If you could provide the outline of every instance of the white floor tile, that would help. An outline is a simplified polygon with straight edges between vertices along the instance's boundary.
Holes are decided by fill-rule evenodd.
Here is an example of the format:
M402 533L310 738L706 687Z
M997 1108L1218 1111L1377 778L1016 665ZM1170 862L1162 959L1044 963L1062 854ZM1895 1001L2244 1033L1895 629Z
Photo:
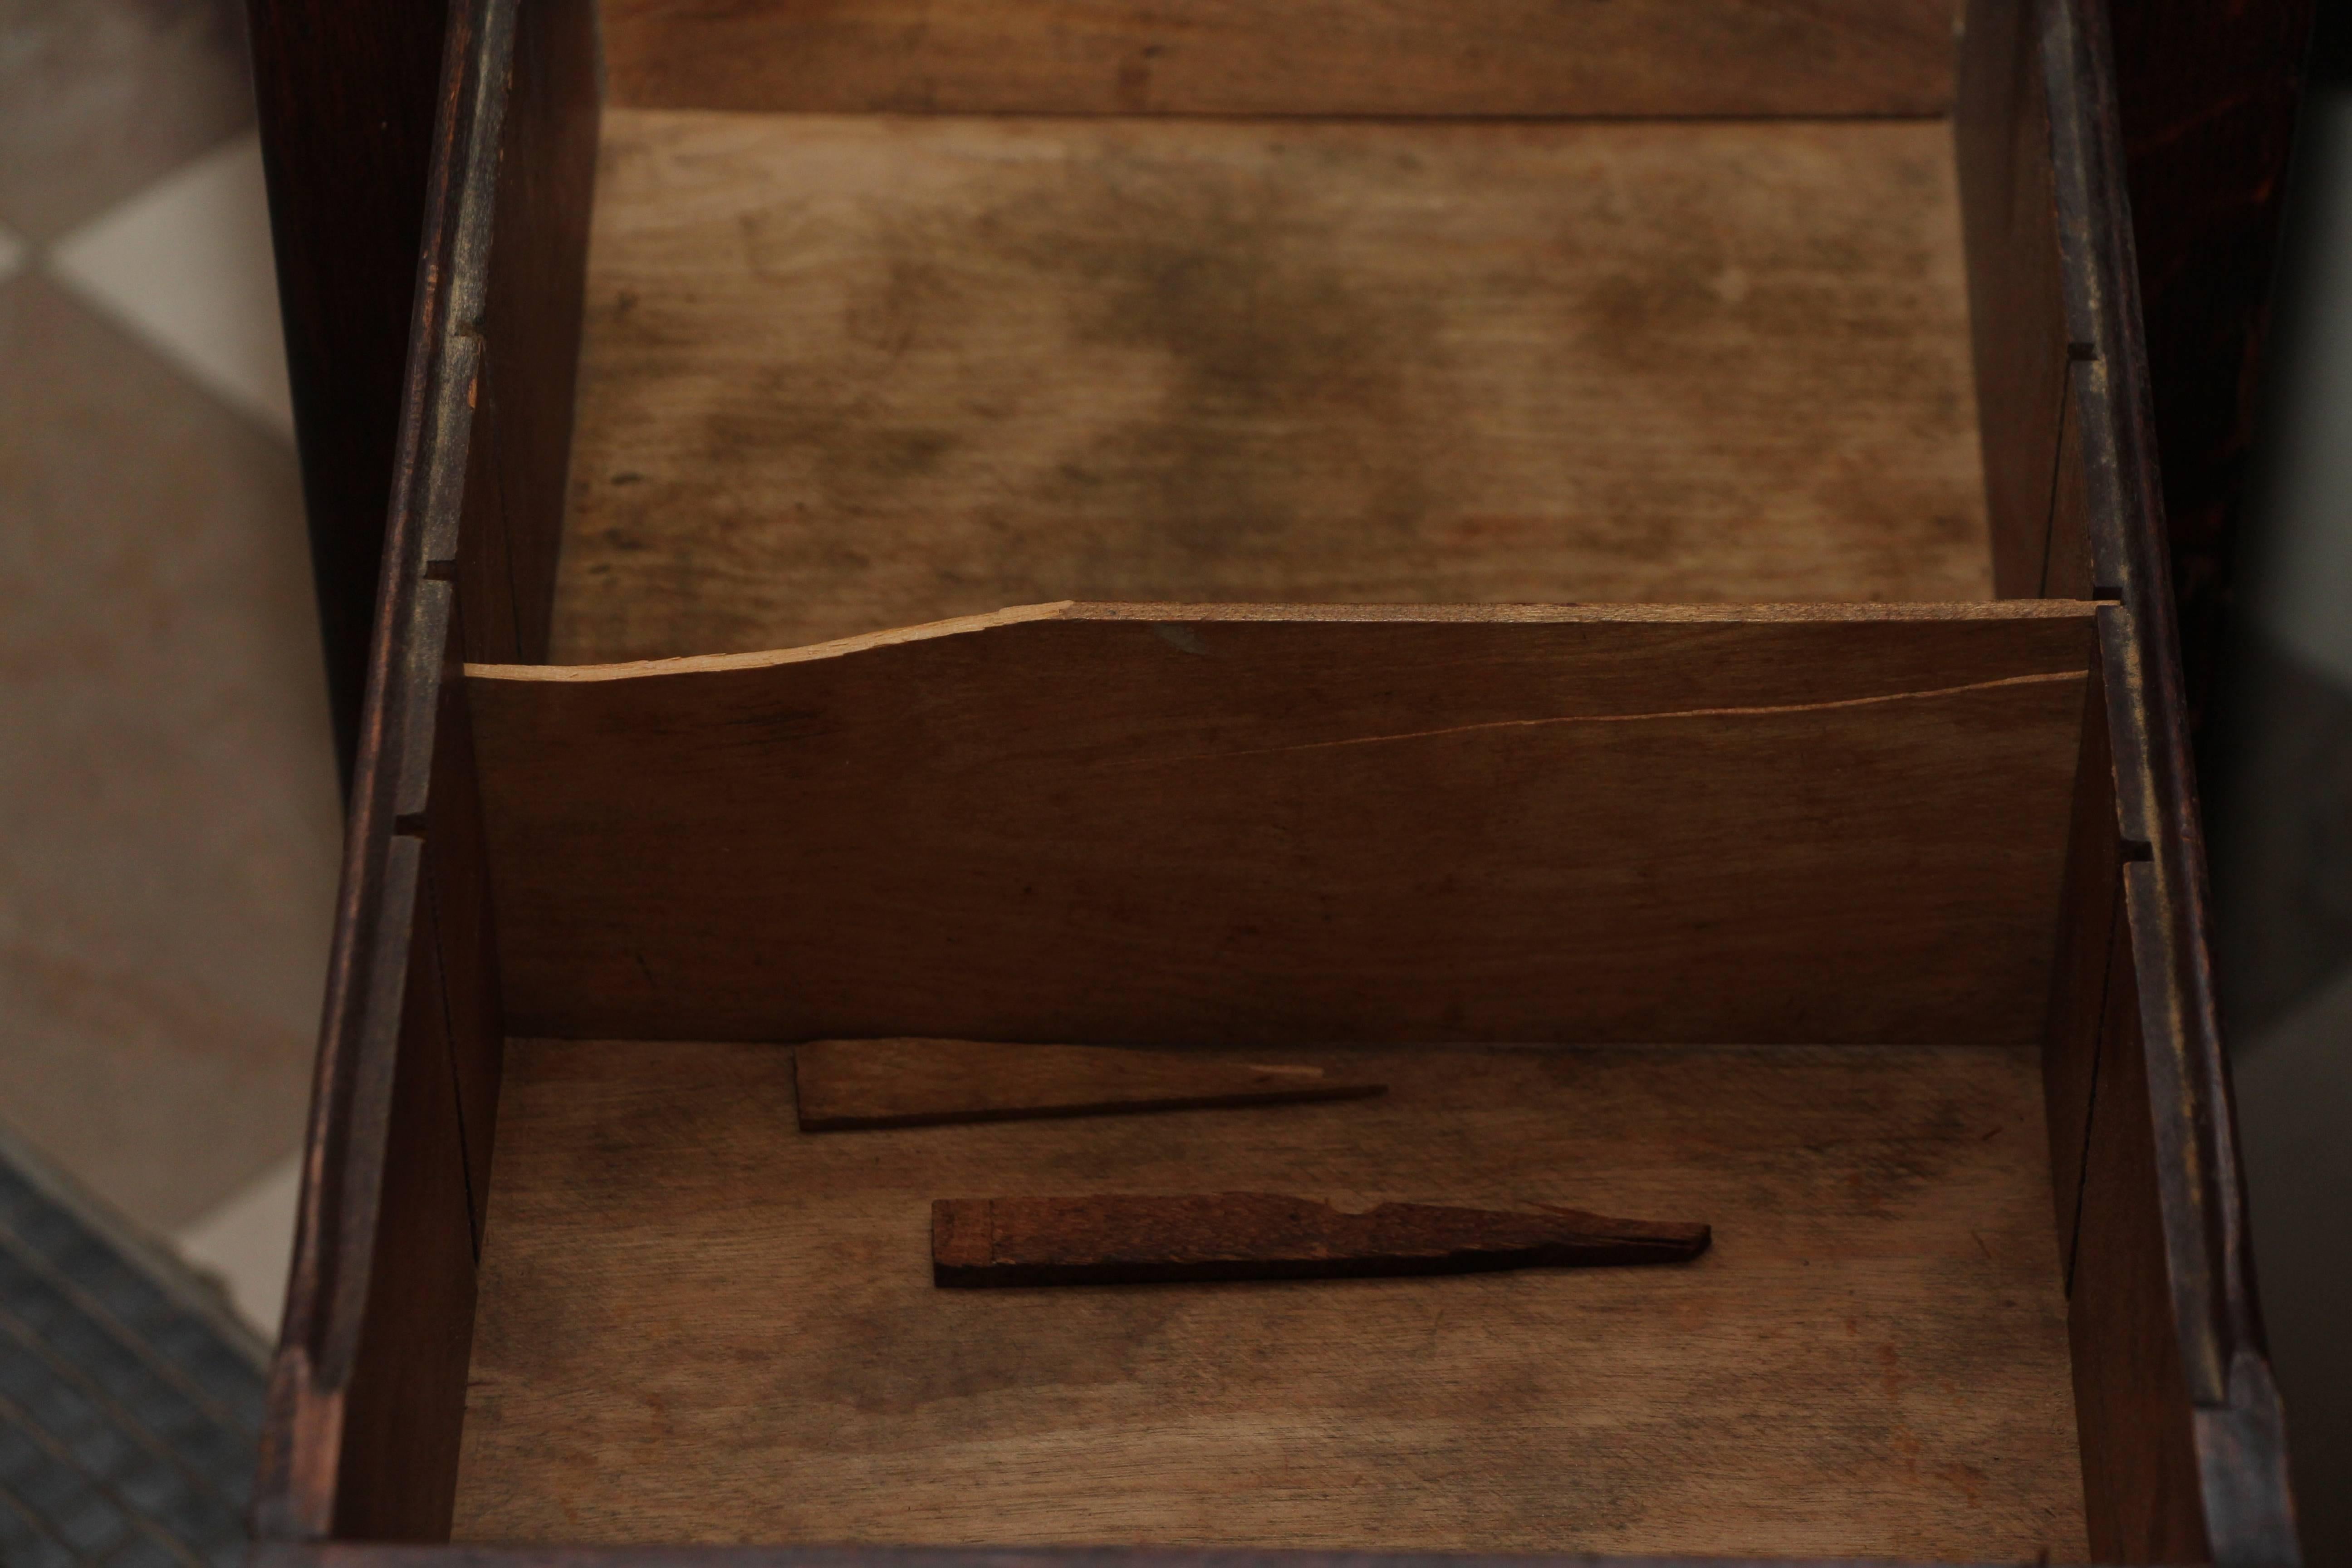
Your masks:
M19 269L25 258L25 247L22 240L4 227L0 227L0 282L4 282Z
M298 1151L215 1209L187 1226L172 1239L187 1260L223 1278L238 1312L268 1338L276 1339L289 1271L299 1189L301 1156Z
M58 241L46 261L50 273L181 365L192 376L290 439L292 419L258 138L248 133L190 164Z

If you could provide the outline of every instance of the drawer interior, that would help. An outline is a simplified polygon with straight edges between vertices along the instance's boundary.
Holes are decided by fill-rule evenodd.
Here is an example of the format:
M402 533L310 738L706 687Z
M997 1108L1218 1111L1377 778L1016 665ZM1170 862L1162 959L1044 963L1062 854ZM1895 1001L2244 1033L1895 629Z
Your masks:
M2030 601L1892 608L1049 606L789 651L594 667L475 667L468 687L512 1027L499 1110L456 1513L460 1539L1174 1544L2079 1556L2081 1493L2037 1050L2089 679L2092 606ZM1281 1191L1342 1203L1552 1204L1714 1224L1717 1247L1689 1268L1361 1282L941 1292L928 1277L929 1202L941 1196ZM1339 1105L861 1133L796 1131L790 1041L894 1035L1274 1049L1390 1082L1385 1099Z
M1188 1545L2079 1560L2086 1550L2063 1236L2042 1060L2088 716L2102 713L2092 605L1995 601L1954 153L1948 5L1828 4L1795 22L1717 0L1568 9L1520 0L1140 7L1087 0L718 5L604 0L604 101L548 662L467 668L506 1055L459 1085L478 1272L451 1531L477 1542ZM936 1291L925 1266L931 1198L1233 1189L1375 1201L1555 1204L1715 1226L1714 1249L1689 1267L1313 1283ZM885 1035L1172 1047L1375 1073L1391 1093L1360 1104L803 1136L793 1122L792 1044Z

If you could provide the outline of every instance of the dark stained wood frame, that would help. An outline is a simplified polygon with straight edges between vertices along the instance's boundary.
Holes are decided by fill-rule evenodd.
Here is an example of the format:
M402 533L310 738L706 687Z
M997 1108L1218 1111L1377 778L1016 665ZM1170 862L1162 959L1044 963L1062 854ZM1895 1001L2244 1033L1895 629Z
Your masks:
M595 142L595 58L589 6L547 0L457 0L447 18L364 705L357 730L352 815L289 1305L254 1511L257 1564L406 1563L412 1552L361 1542L446 1541L462 1412L502 1018L465 706L453 700L458 660L541 658L553 584ZM2103 1560L2296 1562L2280 1409L2263 1349L2211 974L2202 850L2188 742L2119 132L2101 0L1976 0L1963 53L1958 117L1996 575L2001 593L2102 598L2101 706L2092 721L2046 1047L2061 1242L2068 1266L2091 1545ZM369 447L394 426L368 399L366 334L336 361L333 308L383 279L339 279L340 247L304 240L333 197L333 156L302 146L306 71L351 41L331 28L306 35L295 0L257 5L270 163L314 520L362 536ZM439 1548L435 1565L616 1563L814 1568L1078 1563L1229 1568L1339 1554ZM394 119L423 113L414 83L392 71L376 87ZM396 148L383 155L391 189L406 168Z

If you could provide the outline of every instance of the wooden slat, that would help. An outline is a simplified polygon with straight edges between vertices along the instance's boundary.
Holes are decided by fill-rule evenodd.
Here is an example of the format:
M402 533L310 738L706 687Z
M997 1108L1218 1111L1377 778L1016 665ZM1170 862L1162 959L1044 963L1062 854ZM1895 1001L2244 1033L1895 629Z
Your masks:
M904 1038L818 1041L801 1044L793 1050L797 1121L803 1131L859 1130L1080 1115L1301 1103L1365 1098L1383 1092L1384 1085L1328 1079L1319 1068L1283 1064L1229 1064L1186 1053L1066 1046Z
M259 1537L431 1540L446 1532L474 1302L476 1251L496 1108L502 1016L459 662L467 650L532 654L514 611L528 569L514 549L517 489L501 474L508 446L484 368L523 338L483 321L495 180L501 163L562 161L540 87L528 87L508 114L509 80L546 76L546 30L583 32L575 8L473 0L449 7L420 268L414 244L397 259L404 279L418 279L388 512L374 626L301 1212L253 1516ZM562 316L563 254L531 214L520 213L499 252L531 282L541 319ZM271 47L297 58L347 34L309 35L282 5L267 19ZM342 194L374 200L363 160L344 137L323 143L344 175ZM289 298L327 298L339 287L312 255ZM572 54L574 104L593 87L585 53ZM362 140L398 131L370 108ZM542 626L552 562L542 559L539 588ZM571 154L584 172L593 121ZM577 199L552 224L585 225ZM317 147L273 153L307 161Z
M573 480L551 657L570 663L780 647L1058 597L1352 603L1952 599L1990 592L1951 142L1941 122L1439 124L907 120L610 111L605 116Z
M1968 256L1974 369L1995 588L2003 596L2042 595L2056 451L2071 361L2058 238L2048 99L2040 68L2040 5L2036 0L1979 0L1970 5L1962 42L1954 129Z
M2205 1527L2190 1393L2184 1375L2159 1196L2162 1183L2181 1178L2162 1169L2156 1141L2133 932L2114 944L2098 1049L2096 1084L2084 1158L2084 1170L2069 1316L2089 1540L2095 1560L2128 1564L2212 1562ZM2126 867L2126 876L2147 877L2147 865Z
M2055 453L2056 469L2050 503L2041 592L2051 597L2093 597L2097 585L2092 550L2092 531L2083 438L2085 412L2095 417L2105 399L2087 363L2077 362L2069 364L2067 389Z
M2179 1384L2132 1316L2157 1310L2147 1302L2117 1303L2089 1325L2092 1338L2151 1347L2125 1376L2165 1399L2139 1405L2115 1432L2117 1455L2086 1454L2086 1472L2121 1464L2112 1473L2131 1481L2136 1446L2191 1432L2191 1473L2140 1468L2147 1489L2120 1494L2126 1516L2177 1533L2182 1485L2194 1484L2207 1542L2220 1562L2288 1562L2297 1554L2276 1389L2264 1361L2210 944L2201 836L2184 695L2126 184L2124 141L2116 106L2103 0L2053 0L2044 11L2044 75L2050 99L2069 314L2094 356L2076 364L2082 511L2096 593L2120 599L2102 658L2120 701L2111 707L2120 816L2128 834L2149 845L2147 860L2125 867L2150 1108L2155 1197ZM2084 1254L2077 1250L2077 1310Z
M1382 1099L1320 1107L907 1130L848 1138L793 1136L789 1054L766 1046L516 1041L511 1047L456 1530L463 1540L1191 1545L1849 1556L1925 1562L2086 1560L2035 1059L2032 1048L1316 1050L1299 1059L1392 1084ZM928 1205L940 1194L1048 1194L1109 1173L1134 1191L1282 1190L1357 1205L1438 1195L1485 1207L1544 1204L1713 1221L1714 1248L1686 1267L1131 1290L938 1291L929 1278Z
M1122 0L876 0L814 5L782 0L724 0L683 8L668 0L604 0L602 11L614 101L632 106L766 110L1413 116L1938 115L1951 100L1951 0L1829 0L1799 7L1763 7L1730 0L1622 0L1608 5L1559 6L1542 0L1297 0L1278 7L1230 0L1154 7Z
M788 653L594 668L483 667L470 672L510 1032L695 1038L939 1037L1152 1043L1455 1039L2031 1042L2042 1030L2092 624L2089 606L2035 603L1892 608L1044 606Z
M944 1289L1388 1278L1545 1268L1685 1263L1706 1251L1711 1236L1706 1224L1619 1219L1557 1206L1528 1210L1387 1202L1359 1212L1286 1194L1226 1193L1208 1194L937 1199L930 1207L933 1283Z
M496 1108L502 1068L504 1013L490 903L488 861L468 712L458 671L450 670L443 679L436 731L433 790L424 856L425 883L437 929L452 1073L475 1256L478 1256L492 1159Z
M544 658L548 647L573 420L600 109L597 52L592 7L584 4L519 0L499 159L495 175L495 230L481 276L482 334L488 350L482 392L496 442L493 458L520 658Z
M2049 1128L2056 1232L2067 1279L2071 1281L2084 1182L2084 1149L2093 1106L2101 1037L2111 1001L2108 992L2122 922L2122 843L2117 823L2113 755L2103 669L2096 658L2085 699L2063 886L2060 896L2048 1017L2042 1035L2045 1115Z
M472 405L455 563L436 563L433 569L451 575L461 609L461 634L465 658L473 661L515 662L524 658L517 616L509 521L498 469L501 441L496 400L491 392L490 362L496 354L488 345L478 345L467 397Z
M364 1311L349 1380L342 1388L332 1533L349 1539L436 1541L447 1539L474 1319L477 1280L438 925L429 897L417 899L397 1048L383 1117L383 1147Z

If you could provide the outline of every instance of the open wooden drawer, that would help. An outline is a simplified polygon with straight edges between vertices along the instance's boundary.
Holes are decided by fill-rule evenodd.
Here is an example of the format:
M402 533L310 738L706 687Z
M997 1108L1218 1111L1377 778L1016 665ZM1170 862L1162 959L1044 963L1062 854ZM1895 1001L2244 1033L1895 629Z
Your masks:
M2201 858L2184 756L2098 19L1990 1L1969 8L1957 65L1940 5L1479 5L749 4L473 0L453 17L446 127L289 1310L256 1520L268 1562L372 1556L372 1542L451 1541L451 1561L699 1562L695 1542L874 1562L906 1548L1092 1547L2272 1563L2294 1559L2280 1422L2254 1314L2203 941ZM1715 1248L1683 1269L958 1293L929 1285L927 1207L940 1195L1223 1191L1580 1206L1711 1221ZM1362 1104L803 1137L793 1124L792 1042L887 1035L1162 1045L1376 1069L1392 1092Z

